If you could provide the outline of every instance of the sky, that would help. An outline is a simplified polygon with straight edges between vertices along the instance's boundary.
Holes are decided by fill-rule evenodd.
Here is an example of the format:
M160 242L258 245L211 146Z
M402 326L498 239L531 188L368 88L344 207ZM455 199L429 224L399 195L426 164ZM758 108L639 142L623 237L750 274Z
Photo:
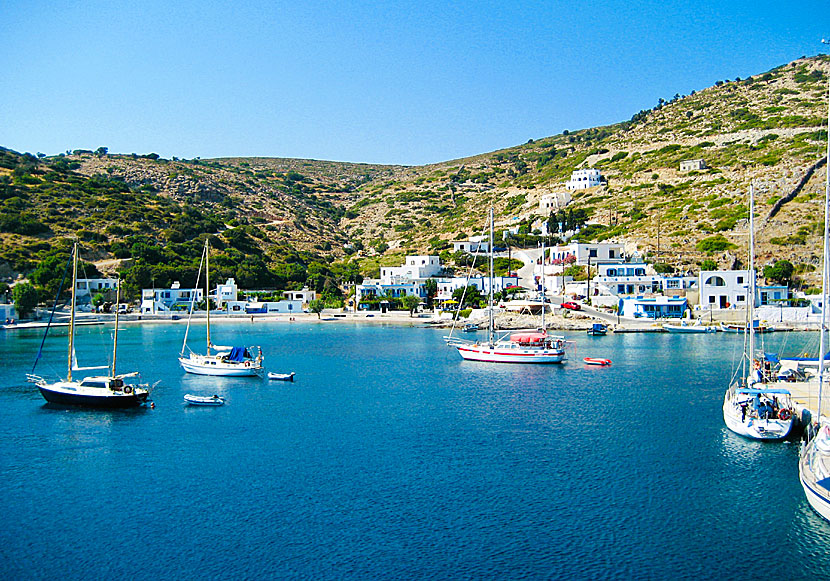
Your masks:
M830 37L830 4L825 0L789 2L715 0L644 2L615 0L595 1L374 1L162 1L0 0L0 146L17 151L53 155L70 150L107 147L111 153L156 153L167 158L207 158L237 156L282 157L419 166L489 152L572 130L617 123L672 96L704 89L719 81L761 73L801 57L829 51L820 41Z

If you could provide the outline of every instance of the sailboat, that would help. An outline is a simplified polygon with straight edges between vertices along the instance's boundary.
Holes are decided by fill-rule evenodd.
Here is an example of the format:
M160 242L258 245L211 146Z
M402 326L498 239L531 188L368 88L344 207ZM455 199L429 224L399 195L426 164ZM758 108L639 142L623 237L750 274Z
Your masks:
M760 440L781 440L789 436L796 421L793 404L789 390L783 387L773 387L766 384L771 378L762 371L763 363L755 358L755 325L747 324L748 333L744 335L745 350L733 376L733 380L724 397L723 416L727 428L744 437ZM749 234L749 280L747 318L749 322L753 321L756 283L756 275L754 267L754 186L750 184Z
M544 299L544 271L543 269L543 281L542 327L538 330L513 332L497 337L494 329L493 306L493 210L491 207L489 217L490 234L489 247L489 283L488 304L489 320L487 341L470 341L450 336L444 338L448 346L455 348L464 360L489 362L537 364L562 363L565 359L565 337L548 335L545 327L544 318L547 305Z
M206 239L201 261L199 274L203 263L205 267L206 289L206 321L207 337L206 354L201 354L191 351L186 343L188 335L195 303L195 291L192 298L190 312L179 361L186 373L215 376L261 376L264 370L262 365L263 357L260 347L252 348L241 346L234 347L215 345L211 342L209 280L209 243ZM253 350L257 350L257 356L253 355Z
M119 317L116 309L112 361L111 366L78 367L75 349L75 318L78 254L78 243L73 245L72 259L73 268L66 379L51 383L33 373L28 375L28 380L36 384L42 396L50 403L62 405L82 406L97 408L127 408L139 406L146 402L149 394L149 385L128 383L124 379L138 376L137 372L122 374L116 374ZM106 369L110 372L106 375L85 377L79 380L73 378L73 371L85 371ZM120 294L120 283L117 287L116 305ZM49 329L48 325L44 340ZM39 352L35 367L40 356Z
M807 436L813 435L802 449L799 460L799 478L809 504L824 519L830 521L830 423L822 417L822 405L825 382L825 362L818 363L818 384L817 388L818 398L815 428L807 431ZM830 275L830 167L825 165L826 179L825 183L822 280L822 300L819 349L820 358L825 353L826 345L828 287ZM830 132L830 81L828 81L828 118L827 127ZM830 164L830 133L828 134L826 161Z

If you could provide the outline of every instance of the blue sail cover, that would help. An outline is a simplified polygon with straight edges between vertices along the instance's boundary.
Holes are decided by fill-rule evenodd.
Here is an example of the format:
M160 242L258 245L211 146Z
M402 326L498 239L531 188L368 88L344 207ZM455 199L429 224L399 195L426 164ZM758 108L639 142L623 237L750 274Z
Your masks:
M244 347L233 347L228 358L229 361L241 362L245 361L245 357L248 356L247 349Z

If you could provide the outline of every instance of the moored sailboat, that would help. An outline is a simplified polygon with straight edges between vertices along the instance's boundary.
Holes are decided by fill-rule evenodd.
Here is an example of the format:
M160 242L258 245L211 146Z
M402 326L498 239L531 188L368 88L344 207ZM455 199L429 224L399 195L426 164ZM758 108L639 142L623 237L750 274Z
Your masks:
M40 352L28 380L35 384L46 401L52 404L114 409L136 407L146 402L150 391L148 385L125 382L125 379L139 376L137 372L117 374L116 369L118 337L118 313L116 309L112 361L111 366L79 367L75 351L75 318L78 254L78 244L74 243L71 260L73 267L66 379L52 382L34 374L34 369L40 356ZM108 369L109 375L90 376L79 379L73 379L73 371L87 371L96 369ZM120 289L120 283L117 287L117 302ZM44 342L49 330L47 326Z
M815 434L802 448L799 460L799 478L809 504L825 520L830 521L830 423L822 417L822 407L825 384L825 364L823 359L820 364L817 359L818 377L817 391L818 395L815 430L808 430L808 436ZM819 357L825 357L826 344L828 288L830 275L830 169L827 165L830 161L830 134L828 132L825 171L826 175L825 184L822 279L822 299L819 348ZM827 128L830 132L830 81L828 81L828 113Z
M206 320L207 346L205 355L191 351L187 345L187 340L195 299L195 292L192 298L189 317L179 361L185 372L199 375L220 376L261 376L264 371L262 363L263 358L261 348L237 347L214 345L211 340L210 325L209 266L209 243L206 239L200 266L201 274L201 264L205 264L206 292ZM254 348L257 352L256 356L252 355Z
M756 440L780 440L789 436L797 420L789 390L766 385L770 378L763 373L761 360L755 359L755 325L747 324L748 332L744 336L744 350L740 362L737 366L730 385L725 394L722 409L724 421L728 429L739 435ZM752 322L755 301L756 275L754 268L754 187L750 184L749 226L749 283L747 307L747 320Z
M464 360L501 363L545 364L554 363L562 363L565 359L565 338L560 336L548 335L544 321L547 304L544 298L544 269L542 278L543 282L542 325L541 330L508 332L497 338L494 328L493 307L493 212L491 207L489 216L490 228L489 255L488 336L486 341L469 341L456 338L451 335L445 338L448 346L455 348ZM543 250L543 270L544 268L544 248Z

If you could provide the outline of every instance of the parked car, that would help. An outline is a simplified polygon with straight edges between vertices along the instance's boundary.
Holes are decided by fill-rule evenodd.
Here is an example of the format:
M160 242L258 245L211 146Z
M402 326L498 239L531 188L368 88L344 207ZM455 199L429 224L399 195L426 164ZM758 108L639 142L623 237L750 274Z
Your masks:
M563 302L560 307L571 310L577 310L575 311L581 310L581 306L577 303L571 302Z

